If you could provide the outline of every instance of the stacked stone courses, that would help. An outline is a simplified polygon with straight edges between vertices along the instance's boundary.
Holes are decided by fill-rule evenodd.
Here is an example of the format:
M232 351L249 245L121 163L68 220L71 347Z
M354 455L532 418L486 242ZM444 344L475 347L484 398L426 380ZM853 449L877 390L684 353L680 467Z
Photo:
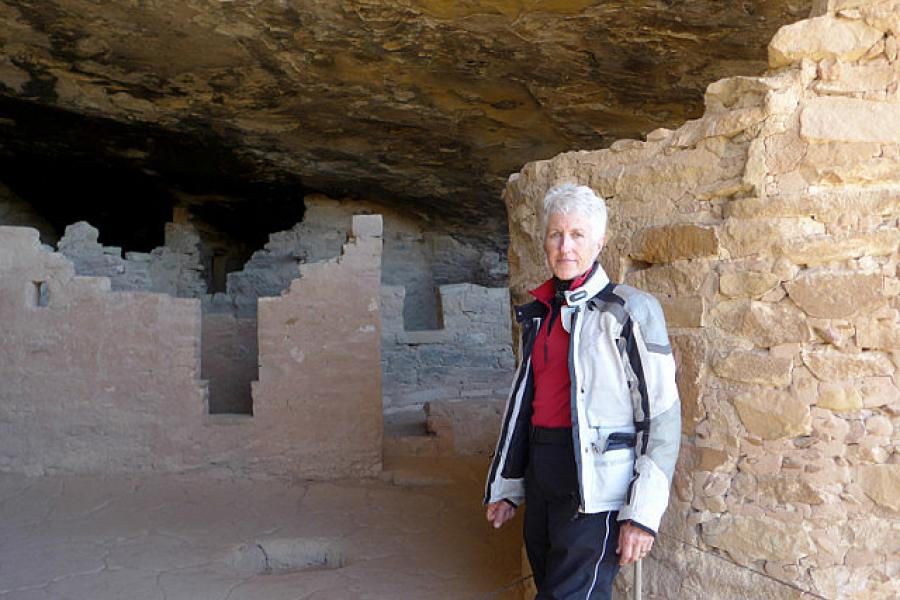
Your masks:
M413 408L421 409L426 403L437 400L458 400L479 398L492 407L507 395L514 369L514 359L510 341L509 295L507 288L491 288L470 284L450 284L439 287L443 328L434 330L408 331L403 326L404 287L398 286L382 286L382 319L383 401L387 412Z
M99 231L84 220L68 226L58 245L61 253L71 260L78 275L109 277L113 291L148 291L166 293L178 297L199 297L206 293L206 285L202 278L202 267L200 263L200 240L194 228L188 224L165 223L165 245L154 249L150 253L126 252L123 259L121 247L104 246L99 243Z
M572 152L529 164L511 177L504 193L511 231L510 272L513 302L525 300L527 288L545 277L540 228L540 200L549 187L567 180L589 185L609 200L609 239L601 259L613 279L653 292L663 304L678 365L683 411L683 446L668 513L645 574L651 598L820 598L884 599L900 597L900 456L896 447L900 425L900 296L898 269L900 234L900 1L831 1L819 3L810 19L782 28L769 45L770 71L763 76L726 78L707 87L704 116L675 130L653 130L644 141L621 140L604 150Z

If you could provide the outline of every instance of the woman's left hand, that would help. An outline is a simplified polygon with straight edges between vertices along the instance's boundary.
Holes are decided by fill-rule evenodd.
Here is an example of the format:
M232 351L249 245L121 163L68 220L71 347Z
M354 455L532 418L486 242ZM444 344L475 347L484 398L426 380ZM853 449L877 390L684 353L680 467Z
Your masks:
M649 552L654 541L654 536L640 528L635 526L630 523L623 523L620 528L619 532L617 552L620 557L619 564L624 565L633 563L645 557Z

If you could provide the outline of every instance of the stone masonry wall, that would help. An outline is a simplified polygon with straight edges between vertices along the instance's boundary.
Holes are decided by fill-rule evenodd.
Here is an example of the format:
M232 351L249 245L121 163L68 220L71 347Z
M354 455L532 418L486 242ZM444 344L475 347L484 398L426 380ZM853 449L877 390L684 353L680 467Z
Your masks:
M509 295L507 288L491 288L468 284L441 285L439 291L443 328L434 330L408 331L403 325L404 288L399 286L382 286L382 329L383 399L386 412L422 407L427 402L438 400L457 400L479 398L489 401L507 397L514 368L514 360L510 340Z
M126 252L123 259L121 247L104 246L99 243L99 231L88 223L81 221L68 226L58 245L59 251L73 262L77 275L109 277L112 290L161 292L179 297L196 298L206 293L206 284L202 277L200 261L199 237L191 225L171 223L165 225L164 245L154 249L149 253L137 252Z
M511 232L510 266L513 301L524 300L525 289L546 276L539 226L540 200L549 187L567 180L589 185L609 200L609 239L601 258L611 277L653 292L663 303L676 356L683 411L683 448L661 536L645 569L645 589L653 598L827 598L884 599L900 597L900 397L897 368L900 363L900 283L898 272L900 233L900 1L831 0L820 4L817 16L779 30L769 47L771 71L764 76L727 78L708 86L705 116L674 131L655 130L644 141L622 140L603 151L567 153L528 165L510 178L505 194Z
M405 300L402 306L405 327L411 330L433 329L441 327L436 290L440 285L468 282L494 287L505 286L507 272L498 252L479 249L455 238L439 226L420 217L369 201L333 199L319 194L304 197L306 209L303 221L289 230L272 234L269 243L254 255L241 272L229 274L229 292L239 307L255 301L257 296L274 295L287 288L296 272L296 263L320 260L336 256L345 238L353 214L383 214L385 226L382 283L389 286L404 286Z
M214 311L232 310L242 317L255 316L257 298L277 295L286 290L297 276L299 263L321 261L337 256L348 233L353 214L378 214L386 212L373 202L354 200L336 200L317 193L304 197L305 212L303 220L287 230L272 233L267 244L253 254L242 270L227 274L227 293L216 294L209 299ZM414 218L389 211L384 215L386 236L382 276L386 284L401 278L412 300L406 308L406 319L418 325L434 322L437 314L432 261L424 238L423 225Z
M259 314L260 380L253 387L254 415L208 415L206 384L200 377L200 300L177 298L161 293L112 291L109 278L78 276L70 259L41 247L36 229L0 226L0 457L0 470L31 473L214 470L267 473L305 477L335 477L371 474L380 469L381 441L379 298L381 228L379 216L357 217L339 258L302 266L302 276L283 297L262 299Z
M321 195L310 195L303 200L306 208L303 220L287 230L272 233L264 247L254 253L242 270L228 274L226 292L204 296L203 340L215 341L217 348L204 344L203 376L210 380L211 409L215 412L248 412L250 403L249 382L257 378L257 359L255 350L257 301L263 297L278 297L300 276L300 265L329 259L338 255L347 236L354 213L377 213L378 207L372 202L335 200ZM385 253L392 262L384 267L392 270L388 273L382 272L382 280L393 281L402 277L413 301L404 303L401 295L398 315L401 331L405 317L419 324L437 320L432 263L423 240L424 232L416 219L390 212L386 227L390 241L385 243ZM385 388L395 385L395 373L384 379ZM416 378L416 372L396 374L400 378Z
M483 255L441 232L426 232L424 222L389 210L385 220L384 260L382 274L382 349L384 406L387 413L407 409L421 410L427 401L481 398L490 402L506 396L513 369L509 327L509 296L506 287L489 288L467 283L442 284L434 294L435 281L490 280L507 274L498 268L499 256ZM231 376L237 371L250 373L244 351L258 297L279 296L298 276L301 263L320 261L338 254L354 213L369 213L380 209L375 203L353 200L335 200L319 194L305 197L306 212L303 220L289 230L273 233L264 248L256 252L242 270L228 275L227 292L205 297L204 337L226 341L227 356L204 347L204 376L208 376L216 406L232 407L242 405L240 386L218 383L222 381L250 381ZM433 328L421 329L426 322L436 324Z

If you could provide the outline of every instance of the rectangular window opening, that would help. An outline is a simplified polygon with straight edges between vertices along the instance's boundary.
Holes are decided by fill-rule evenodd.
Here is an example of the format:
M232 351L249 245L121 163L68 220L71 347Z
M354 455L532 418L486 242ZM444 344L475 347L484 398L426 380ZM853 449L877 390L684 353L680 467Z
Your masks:
M47 282L43 281L35 281L33 284L33 305L37 307L47 307L49 300L49 294Z
M227 290L227 265L228 257L221 255L213 255L212 262L210 289L210 293L225 293Z

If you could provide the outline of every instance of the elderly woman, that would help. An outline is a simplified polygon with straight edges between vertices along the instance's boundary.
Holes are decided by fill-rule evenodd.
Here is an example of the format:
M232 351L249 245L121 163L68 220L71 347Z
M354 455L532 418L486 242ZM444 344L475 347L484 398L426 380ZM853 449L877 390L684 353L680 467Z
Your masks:
M680 442L680 406L675 380L675 366L660 305L651 295L628 286L611 283L597 259L605 241L607 216L604 202L588 187L564 184L551 189L544 198L544 250L553 277L530 292L537 300L516 309L522 340L519 365L511 391L486 486L487 519L497 528L514 516L517 506L525 501L524 539L540 600L609 599L618 567L643 558L651 549L665 508Z

